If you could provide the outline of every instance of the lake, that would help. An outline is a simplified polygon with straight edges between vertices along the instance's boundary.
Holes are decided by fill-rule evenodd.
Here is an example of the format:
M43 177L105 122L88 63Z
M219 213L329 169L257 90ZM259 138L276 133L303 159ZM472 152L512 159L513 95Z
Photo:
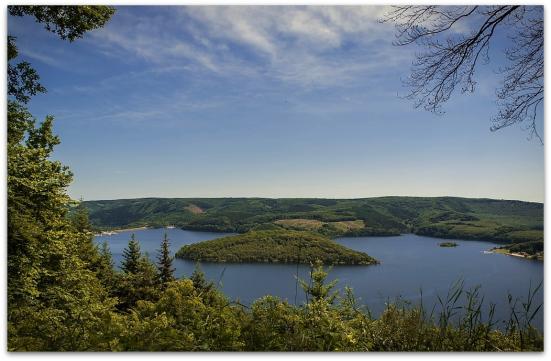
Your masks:
M385 302L399 298L416 303L421 302L421 289L423 303L430 310L437 301L437 295L445 298L448 291L455 282L462 280L466 289L478 286L485 300L496 304L495 318L502 320L509 319L508 294L525 299L531 283L533 288L543 281L543 262L522 259L506 255L483 252L497 245L490 242L453 240L459 247L446 248L437 245L445 240L408 234L394 237L367 237L339 238L334 241L355 250L363 251L379 260L382 264L370 266L334 266L327 279L338 279L338 290L350 285L361 304L366 304L374 315L378 315L384 308ZM305 301L304 292L296 284L297 265L283 264L225 264L201 263L202 268L207 278L215 282L227 296L248 305L256 299L268 294L287 299L291 303L301 303ZM173 255L181 246L227 235L222 233L188 231L175 229L147 229L121 232L113 235L94 237L97 243L108 242L116 265L120 265L123 250L127 245L132 232L140 243L142 252L147 252L152 260L156 260L157 251L164 234L168 233ZM176 277L190 277L195 267L195 261L174 259ZM309 267L301 264L298 268L299 277L308 280ZM543 307L533 324L543 330ZM534 299L537 305L543 302L543 287Z

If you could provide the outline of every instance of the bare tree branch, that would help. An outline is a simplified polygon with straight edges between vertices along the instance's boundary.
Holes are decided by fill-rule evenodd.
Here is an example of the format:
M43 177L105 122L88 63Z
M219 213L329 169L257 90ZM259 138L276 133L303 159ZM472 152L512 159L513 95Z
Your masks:
M500 70L504 77L502 87L496 91L499 112L493 119L492 132L516 123L526 122L530 135L542 140L536 129L536 117L543 100L543 7L539 6L394 6L381 21L394 23L396 28L396 45L403 46L415 43L425 50L416 55L410 76L404 81L411 91L406 97L414 101L416 107L421 107L436 113L442 113L442 104L449 100L458 87L461 93L473 92L476 86L475 73L479 64L489 62L489 48L497 32L504 31L513 35L508 36L512 46L504 52L508 65Z

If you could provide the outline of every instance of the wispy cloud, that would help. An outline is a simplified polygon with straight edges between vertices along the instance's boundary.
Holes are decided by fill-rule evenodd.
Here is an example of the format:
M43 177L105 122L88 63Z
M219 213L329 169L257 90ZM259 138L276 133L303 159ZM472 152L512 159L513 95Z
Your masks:
M52 57L37 51L31 50L25 47L24 47L18 50L21 55L23 55L32 59L34 59L51 66L58 67L63 67L63 64L58 60Z
M193 71L204 71L221 76L263 77L301 86L341 85L384 68L404 61L403 51L392 46L388 38L392 32L387 25L376 23L386 9L375 6L184 6L163 8L147 14L141 13L132 8L120 8L116 16L105 28L92 33L92 39L105 53L130 61L140 60L148 62L160 69L186 66Z

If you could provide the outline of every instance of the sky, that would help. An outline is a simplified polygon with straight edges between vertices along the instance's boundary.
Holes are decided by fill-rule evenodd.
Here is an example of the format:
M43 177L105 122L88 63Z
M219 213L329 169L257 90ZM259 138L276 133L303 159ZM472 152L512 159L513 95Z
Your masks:
M454 196L521 200L544 202L544 147L519 125L490 133L491 119L496 113L495 88L499 85L500 47L507 46L503 36L492 50L490 64L479 68L475 94L457 94L444 106L445 114L437 115L414 107L412 101L402 98L408 92L401 81L407 77L417 48L393 46L395 28L377 21L386 11L381 7L248 7L194 6L148 7L119 7L106 27L87 33L84 38L71 43L61 40L28 17L8 17L8 34L16 36L21 60L27 60L37 69L48 92L33 98L28 107L39 120L50 114L56 118L55 130L62 140L53 157L69 166L75 176L68 195L87 200L151 197L300 197L351 198L397 195L414 196Z

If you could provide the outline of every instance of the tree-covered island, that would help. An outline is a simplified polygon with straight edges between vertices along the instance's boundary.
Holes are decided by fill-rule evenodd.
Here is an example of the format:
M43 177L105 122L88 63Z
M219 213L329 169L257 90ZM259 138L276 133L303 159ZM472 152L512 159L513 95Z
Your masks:
M355 251L338 244L326 237L311 232L284 230L263 230L261 231L250 231L244 234L229 236L184 246L176 253L176 257L208 262L216 262L239 263L245 262L266 263L294 263L313 264L317 259L327 264L367 265L379 263L375 259L362 252Z
M457 247L458 246L457 243L453 242L441 242L443 243L439 243L439 245L440 247L449 248Z

